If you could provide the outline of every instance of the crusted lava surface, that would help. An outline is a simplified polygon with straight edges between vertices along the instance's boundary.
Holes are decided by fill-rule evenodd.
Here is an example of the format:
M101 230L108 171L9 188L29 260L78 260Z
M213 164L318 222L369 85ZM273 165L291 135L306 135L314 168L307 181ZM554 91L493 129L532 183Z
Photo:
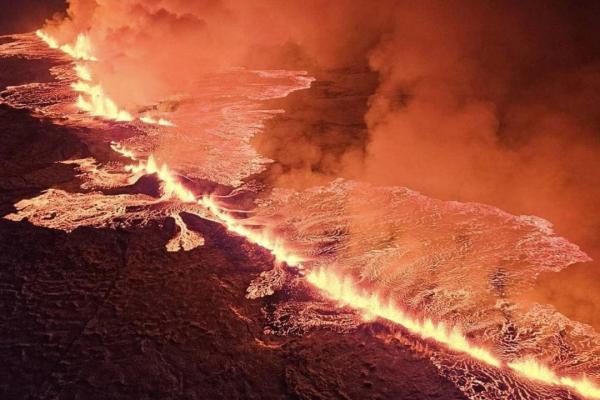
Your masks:
M187 252L169 252L164 249L173 228L172 224L151 223L143 227L112 229L81 227L69 232L34 226L26 220L16 222L0 218L0 364L0 397L4 399L156 399L181 398L191 399L282 398L313 399L456 399L464 397L451 382L440 376L430 360L402 341L385 342L378 338L378 330L387 328L371 322L343 334L324 328L298 334L280 335L269 333L266 314L277 296L247 300L246 287L263 271L272 269L272 256L226 231L215 223L198 218L193 226L205 237L204 245ZM73 193L81 190L74 166L57 162L92 155L101 159L101 146L83 142L73 130L4 105L0 106L0 216L13 212L15 203L53 187ZM39 61L8 59L0 60L2 71L23 70L15 67L22 61L28 68ZM13 84L26 78L18 77L6 83Z

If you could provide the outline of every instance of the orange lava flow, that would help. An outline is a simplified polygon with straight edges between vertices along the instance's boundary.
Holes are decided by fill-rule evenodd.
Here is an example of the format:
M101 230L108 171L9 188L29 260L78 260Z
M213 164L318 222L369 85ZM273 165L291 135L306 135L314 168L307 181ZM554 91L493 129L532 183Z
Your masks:
M172 122L167 120L163 118L156 119L150 116L143 116L139 118L142 122L143 122L148 124L166 126L175 126Z
M579 379L575 379L565 376L558 376L556 373L546 366L531 358L525 358L525 359L514 361L507 364L509 368L516 372L520 375L529 379L539 381L547 384L554 385L564 386L572 389L581 395L588 398L600 399L600 388L585 377Z
M59 46L56 40L48 35L44 32L40 30L35 31L37 37L38 37L47 44L50 48L54 49L58 49L60 47Z
M258 245L270 251L278 262L284 262L289 266L302 269L302 258L290 251L284 242L275 235L266 230L261 230L253 229L244 224L242 220L236 218L231 215L220 206L216 200L209 195L205 195L198 197L178 181L176 176L164 163L160 168L151 154L147 162L139 161L138 165L131 165L126 167L127 170L135 174L156 174L162 183L163 196L174 198L184 202L194 202L202 206L212 213L216 220L226 227L229 231L233 232L245 238L250 242ZM128 150L120 146L113 145L113 149L128 158L135 159L135 155Z
M333 300L361 311L367 316L375 316L405 327L409 331L424 339L431 339L446 346L451 350L465 354L488 365L498 368L508 368L521 377L551 385L567 387L588 398L600 398L600 388L586 378L575 379L567 376L560 376L546 366L530 358L505 363L483 347L472 344L458 329L446 327L442 322L434 322L429 319L419 320L413 317L391 302L384 302L378 294L361 291L350 278L341 278L331 271L320 269L306 274L307 281ZM163 197L172 198L188 203L196 203L204 207L228 230L271 252L277 261L302 270L304 259L289 249L287 244L271 232L250 227L230 214L210 195L197 196L188 189L178 180L177 175L164 164L160 168L151 155L146 162L139 160L138 165L130 165L125 168L134 174L156 174L162 185ZM77 101L77 107L94 115L118 121L130 121L134 118L126 111L120 110L115 103L104 94L101 86L92 84L92 75L85 65L77 64L74 69L79 80L72 85L73 89L81 93ZM80 34L74 45L59 45L57 41L39 29L35 34L50 47L61 50L76 60L93 61L97 60L92 54L90 42L86 35ZM143 123L166 126L174 126L170 121L145 115L139 118ZM137 160L135 153L114 142L111 147L114 151L131 160Z
M91 43L88 37L84 34L79 34L74 45L67 44L60 46L61 50L73 58L77 60L93 61L97 61L97 58L92 55L92 48Z
M124 110L120 110L113 100L106 96L101 85L93 85L80 80L72 84L72 88L79 93L76 104L78 108L89 113L94 116L104 117L104 118L117 121L132 121L133 119L130 113Z
M77 76L80 80L87 81L92 81L92 76L90 71L88 67L84 65L80 64L76 64L74 68L74 70Z
M466 354L484 363L498 368L507 367L522 377L554 386L565 386L588 398L600 398L600 388L586 378L575 379L567 376L560 376L546 366L531 358L510 362L505 364L486 349L469 343L465 336L455 328L448 328L442 323L436 323L428 319L421 321L414 318L392 303L382 301L381 297L375 293L361 292L351 280L338 277L335 273L323 269L307 273L307 280L334 300L338 301L342 305L346 305L364 312L366 316L374 316L382 318L405 327L408 331L425 339L432 339L447 346L449 349Z
M435 323L429 319L420 321L412 317L390 302L384 302L377 294L362 293L350 279L339 278L335 273L322 269L307 273L307 280L325 293L331 298L341 303L362 311L368 316L376 316L401 325L411 332L425 339L430 338L445 345L452 350L465 353L474 358L494 367L501 367L501 361L484 348L469 343L464 335L457 328L448 328L442 323Z
M221 208L215 200L206 194L198 202L210 211L217 219L221 221L228 230L237 234L245 238L250 242L256 244L265 249L269 250L275 258L277 262L283 262L292 267L303 269L302 262L303 258L297 255L287 247L285 242L267 230L258 230L252 229L245 225L238 219L232 216Z
M135 161L137 158L133 152L120 144L112 141L110 146L112 150L124 157L128 158Z
M435 322L430 319L420 320L410 315L391 302L385 302L378 294L361 291L350 278L340 278L336 273L323 269L307 272L306 278L309 283L335 301L363 312L366 317L378 317L402 326L412 333L424 339L431 339L454 351L465 354L485 364L498 368L508 368L521 377L550 385L567 387L587 398L600 398L600 388L586 378L575 379L567 376L560 376L544 365L530 358L523 360L505 363L485 348L471 343L456 327L448 327L441 322ZM270 251L278 262L284 262L289 266L303 269L303 258L297 255L287 247L286 243L267 231L256 230L245 225L243 221L232 216L210 195L197 196L184 186L173 172L164 163L160 168L151 154L146 163L140 160L137 166L127 166L126 169L136 174L156 174L163 185L163 196L201 205L211 212L215 219L232 232ZM113 144L112 149L135 161L135 156L132 152L117 144Z
M429 319L419 320L411 316L391 302L384 302L378 294L361 292L351 280L339 278L335 273L323 269L307 273L307 281L322 291L330 298L350 307L360 310L367 316L379 317L400 325L424 339L432 339L454 351L464 353L486 364L499 368L506 366L522 377L543 382L552 385L566 386L588 398L600 398L600 389L587 379L575 379L568 377L561 377L548 368L533 360L517 361L505 364L485 348L472 344L458 329L446 327L443 323L436 323ZM302 259L287 249L286 244L267 232L254 230L244 225L242 220L237 219L228 213L208 194L199 198L181 184L164 163L160 168L152 155L146 163L140 161L137 166L129 166L128 170L138 173L156 174L163 183L163 194L168 197L174 197L184 202L195 202L207 208L227 229L268 250L274 255L277 261L284 262L291 266L302 268ZM134 159L133 153L122 147L116 147L115 150Z
M37 30L36 35L50 47L54 49L59 49L71 57L76 60L97 61L97 58L92 55L92 48L91 43L87 35L80 33L77 37L75 43L72 45L69 44L59 45L56 40L41 30Z
M128 112L119 108L115 102L109 97L105 93L101 85L92 83L93 79L91 72L87 66L78 62L74 67L75 73L79 80L71 85L74 90L79 93L75 104L79 109L97 117L120 122L126 122L134 120L133 116ZM35 34L51 48L60 50L75 60L82 61L99 61L93 54L91 42L87 35L83 34L78 34L75 44L71 45L69 44L59 45L57 41L46 33L38 29ZM170 127L175 126L172 122L162 118L157 118L147 115L139 118L143 123Z

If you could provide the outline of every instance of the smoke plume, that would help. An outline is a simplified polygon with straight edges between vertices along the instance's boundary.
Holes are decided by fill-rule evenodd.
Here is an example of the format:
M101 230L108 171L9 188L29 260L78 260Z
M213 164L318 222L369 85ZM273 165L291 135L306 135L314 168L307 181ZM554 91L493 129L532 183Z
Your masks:
M596 108L600 101L600 43L596 17L600 14L599 3L556 1L459 1L304 1L172 0L70 0L67 14L48 22L46 29L66 43L82 32L89 33L101 62L92 68L104 86L120 105L137 106L193 90L200 75L233 67L307 69L311 75L334 81L339 89L316 99L305 93L294 94L288 103L298 106L290 112L303 115L257 138L257 147L278 162L271 172L273 181L280 185L305 186L342 176L383 185L403 185L437 198L488 203L514 213L534 214L554 222L558 232L579 245L595 259L600 259L600 212L600 118ZM600 326L599 317L589 293L600 293L596 263L545 277L533 297L552 302L572 317ZM319 92L319 80L311 90Z
M558 232L581 246L595 259L600 258L598 205L600 201L600 120L596 111L600 96L600 67L598 30L591 16L595 14L581 4L546 2L524 4L507 2L490 3L474 2L461 7L446 2L424 4L420 2L399 9L393 31L384 37L370 55L370 66L379 73L380 82L365 118L369 132L363 163L349 166L351 174L378 184L407 186L438 198L481 202L498 206L511 212L539 215L554 223ZM572 268L545 278L535 297L566 309L573 317L599 325L598 314L592 307L597 292L597 264Z
M317 0L296 2L217 0L190 1L176 0L71 0L66 15L48 22L45 29L62 42L70 42L81 32L87 33L96 47L95 52L102 62L94 66L94 75L100 77L105 88L120 104L131 106L194 89L194 85L203 74L241 66L269 68L334 68L353 63L353 57L366 53L375 40L372 36L383 14L382 6L369 6L367 1L344 1L331 5Z

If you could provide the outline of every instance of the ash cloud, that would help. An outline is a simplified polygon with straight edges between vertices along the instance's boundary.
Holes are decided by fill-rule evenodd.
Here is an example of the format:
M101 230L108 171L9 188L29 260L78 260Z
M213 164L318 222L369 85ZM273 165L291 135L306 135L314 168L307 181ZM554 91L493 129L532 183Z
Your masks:
M287 2L219 0L194 1L174 0L72 0L66 17L49 21L47 29L67 42L80 32L89 32L101 59L96 72L105 88L121 105L138 105L180 92L193 90L195 78L207 72L235 66L308 69L310 73L336 81L351 77L338 92L330 91L311 109L310 98L301 103L304 117L284 129L275 129L259 138L256 146L279 161L270 178L279 185L305 186L342 176L383 185L403 185L437 198L488 203L514 213L539 215L555 223L558 232L580 246L594 258L600 260L600 216L597 208L600 203L600 30L596 22L600 14L599 3L556 1L466 1L291 1ZM600 326L599 314L589 293L600 293L598 265L571 268L543 280L533 298L551 301L571 316ZM350 91L347 117L325 105ZM369 70L378 77L372 85L365 84ZM320 119L336 122L325 127L309 122Z

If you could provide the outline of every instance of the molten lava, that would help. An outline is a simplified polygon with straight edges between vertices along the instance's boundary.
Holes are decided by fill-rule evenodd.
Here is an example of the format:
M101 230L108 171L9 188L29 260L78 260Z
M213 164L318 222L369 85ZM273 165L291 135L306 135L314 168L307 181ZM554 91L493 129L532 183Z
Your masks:
M77 63L74 67L74 71L79 80L72 84L72 88L81 94L77 97L76 105L79 109L97 117L122 122L133 121L133 117L128 111L121 109L117 105L110 97L106 95L102 86L98 83L93 83L93 77L89 68L85 64ZM93 55L93 51L90 39L85 34L79 34L74 45L67 44L61 45L53 38L39 29L35 34L51 48L55 49L59 49L76 61L97 61L98 59ZM140 121L149 124L171 127L175 126L172 122L163 118L155 118L148 115L139 117Z
M67 44L60 46L61 50L73 58L77 60L93 61L97 61L96 57L92 55L92 48L91 43L88 37L83 34L79 34L74 45Z
M76 104L78 108L89 113L94 116L104 117L104 118L117 121L132 121L133 117L126 111L120 110L113 100L106 96L103 89L100 85L92 85L81 80L72 84L72 88L81 94L78 96Z
M362 311L367 317L376 316L400 325L404 327L409 331L425 339L432 339L447 346L449 349L466 354L484 363L498 368L506 366L522 377L552 385L565 386L588 398L600 398L600 387L596 386L586 378L576 379L564 376L559 376L552 370L540 363L532 359L528 359L510 362L505 364L485 348L472 344L455 328L448 328L442 323L436 323L428 319L421 321L412 317L391 302L384 302L378 294L361 291L350 279L339 278L335 273L322 269L307 273L307 280L337 302Z
M77 37L74 45L67 44L61 45L53 38L41 30L37 30L36 35L50 47L54 49L59 49L75 60L97 61L96 57L92 55L92 45L87 35L80 33Z
M135 161L137 159L134 153L120 144L112 141L111 145L111 149L124 157Z
M457 328L450 328L441 323L437 323L429 319L420 320L410 315L391 302L385 302L377 293L369 293L359 290L350 278L340 278L334 273L325 269L308 272L307 277L308 282L325 293L330 298L340 303L362 311L366 317L379 317L402 326L412 333L424 339L431 339L446 346L451 350L466 354L473 358L496 368L508 367L521 377L542 382L550 385L565 386L588 398L600 398L600 388L585 378L577 379L558 375L553 371L532 359L505 363L485 348L471 343ZM302 269L303 259L287 248L286 244L267 231L254 230L245 225L242 220L237 219L224 210L212 196L204 195L199 198L181 184L164 163L160 168L152 155L147 162L140 161L137 166L127 166L128 170L137 174L156 174L163 184L163 195L169 197L173 197L184 202L195 202L205 207L229 230L270 251L278 262L284 262L288 265ZM114 149L120 153L134 159L133 153L120 146L115 146Z
M56 40L44 32L40 30L37 30L36 33L37 36L51 48L53 49L57 49L60 47L59 46Z
M87 81L92 81L92 76L90 70L84 65L80 64L76 64L74 68L74 70L77 76L80 80Z
M429 319L420 321L412 317L391 302L384 302L377 294L362 293L350 279L341 279L335 274L324 269L308 272L307 280L325 293L332 299L356 309L363 311L367 317L376 316L398 324L404 327L412 333L426 339L430 338L445 345L450 349L467 354L474 358L494 367L500 367L501 361L484 348L469 343L462 333L455 328L449 329L442 323L435 323Z
M302 269L302 264L303 259L289 250L287 245L275 235L266 230L261 230L253 229L244 224L242 220L235 218L222 208L215 199L209 195L204 195L199 198L179 182L175 174L164 163L160 168L151 154L146 163L140 160L137 166L133 165L127 166L126 169L131 172L138 175L149 174L156 174L162 183L162 188L163 196L177 199L184 202L194 202L204 207L211 212L215 219L224 225L228 230L237 234L245 238L252 243L256 244L270 251L278 262L283 262L292 267ZM133 153L121 147L116 147L117 151L123 155L127 154L128 157L134 159Z
M174 214L172 217L175 223L178 228L178 232L175 237L170 240L165 246L168 252L176 252L181 250L185 251L189 251L204 244L204 238L198 233L189 229L179 214Z
M507 364L509 368L526 378L552 385L558 385L568 387L585 397L592 398L600 398L600 388L586 378L576 379L565 376L559 376L548 367L531 358L525 358L525 359L514 361Z
M454 351L465 354L489 366L509 369L521 377L551 385L567 387L586 397L593 398L600 398L600 388L586 378L573 378L561 375L531 358L505 362L483 347L472 343L457 329L447 327L441 322L435 322L428 318L422 319L415 318L391 302L386 302L376 293L368 293L358 288L357 284L348 278L342 278L329 269L319 269L308 272L305 280L333 300L363 312L365 316L376 316L402 326L414 334L424 339L432 339ZM129 165L125 169L133 174L132 179L147 174L156 174L161 183L162 197L175 199L184 203L193 203L201 206L210 212L215 221L219 222L230 231L271 252L277 262L301 269L306 260L292 250L286 242L265 228L258 229L253 225L235 217L222 206L215 197L208 194L197 196L180 182L176 174L168 168L166 164L158 165L152 154L146 161L139 160L138 165ZM79 108L95 116L118 121L133 121L132 115L118 107L104 92L100 85L94 83L91 72L85 65L77 64L74 68L78 80L71 87L80 94L76 102ZM92 47L88 37L82 34L78 36L74 45L59 45L57 41L42 31L36 31L37 36L52 48L61 50L75 60L94 61L98 60L92 54ZM169 244L169 250L191 249L201 238L186 229L182 219L178 216L175 221L180 230L180 236ZM145 114L139 118L143 123L166 126L173 126L172 122ZM110 146L114 151L131 160L137 159L134 153L118 144Z
M324 269L314 270L306 275L307 281L320 290L333 300L363 312L366 317L378 317L402 326L412 333L424 339L431 339L446 346L451 350L465 354L488 365L498 368L509 368L521 377L542 382L546 384L567 387L588 398L600 398L600 388L585 378L576 379L558 374L534 360L530 359L505 363L485 348L472 343L456 328L449 328L441 322L437 323L427 318L420 320L410 315L392 302L385 302L378 294L361 291L351 279L338 277L334 272ZM164 163L160 168L152 154L145 163L141 159L137 165L126 166L127 170L137 175L155 174L162 183L163 196L173 198L183 202L196 203L206 208L214 217L230 231L270 251L278 262L283 262L290 266L302 269L304 259L289 249L287 244L268 231L252 229L241 220L232 216L210 195L197 196L179 182L176 175ZM135 154L119 145L113 145L114 150L130 159L135 159Z
M153 125L158 124L156 125L167 126L173 126L175 125L171 122L163 118L156 119L151 116L143 116L139 118L142 122Z

